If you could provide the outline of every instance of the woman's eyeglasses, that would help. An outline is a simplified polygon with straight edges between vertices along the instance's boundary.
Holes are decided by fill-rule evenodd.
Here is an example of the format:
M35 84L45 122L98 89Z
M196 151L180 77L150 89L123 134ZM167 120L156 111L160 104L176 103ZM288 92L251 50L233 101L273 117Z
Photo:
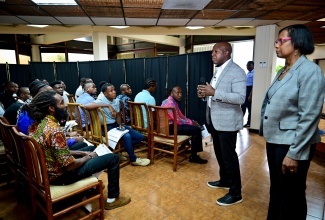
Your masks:
M290 38L292 37L287 37L283 38L278 38L274 43L274 45L280 44L278 45L280 46L286 42L292 39Z

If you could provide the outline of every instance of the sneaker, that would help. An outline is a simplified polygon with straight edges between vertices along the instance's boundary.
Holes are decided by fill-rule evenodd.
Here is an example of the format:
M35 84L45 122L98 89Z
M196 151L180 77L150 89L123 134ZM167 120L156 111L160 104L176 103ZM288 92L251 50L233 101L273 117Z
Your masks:
M219 181L215 181L213 182L207 182L207 185L212 188L219 188L228 189L231 187L226 184L222 183Z
M137 166L146 166L150 164L150 160L145 158L137 158L136 161L132 162L132 165Z
M223 206L228 206L236 204L241 203L243 200L241 195L237 196L233 196L229 194L226 194L225 196L221 198L216 201L217 204Z
M131 200L131 198L126 196L124 197L120 197L116 198L116 200L114 202L110 203L109 204L106 200L105 203L104 208L107 210L109 210L117 208L128 204Z
M208 160L200 158L199 155L195 155L197 156L190 156L189 161L189 162L201 164L205 164L209 161Z

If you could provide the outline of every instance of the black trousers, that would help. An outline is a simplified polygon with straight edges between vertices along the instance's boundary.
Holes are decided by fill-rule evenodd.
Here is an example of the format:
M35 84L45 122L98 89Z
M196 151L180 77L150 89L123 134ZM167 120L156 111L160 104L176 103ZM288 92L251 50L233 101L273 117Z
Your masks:
M180 135L187 135L192 136L191 141L191 153L193 156L197 155L197 152L199 152L203 151L202 140L202 135L201 130L198 126L188 125L177 125L177 134ZM175 125L171 124L170 125L170 134L172 134L174 133L173 126Z
M221 131L215 130L212 124L207 124L207 128L210 134L212 135L215 154L219 165L219 169L220 181L225 184L230 185L229 194L236 196L241 195L241 180L239 164L238 156L235 150L236 149L237 131ZM211 122L211 117L210 120Z
M298 163L297 173L290 173L289 171L284 174L282 172L282 163L289 149L290 145L282 145L278 144L266 143L266 147L268 163L269 167L270 179L270 197L268 213L267 220L285 220L290 219L301 220L305 220L307 215L307 205L305 193L307 173L310 165L310 162L314 154L316 148L316 144L311 145L310 149L310 153L309 160L299 160Z
M243 114L243 116L244 116L246 112L246 107L248 110L248 115L247 124L250 124L251 122L251 103L252 105L251 101L248 101L248 98L251 92L252 92L252 88L254 87L250 86L247 86L246 89L246 94L245 103L242 105L241 106Z

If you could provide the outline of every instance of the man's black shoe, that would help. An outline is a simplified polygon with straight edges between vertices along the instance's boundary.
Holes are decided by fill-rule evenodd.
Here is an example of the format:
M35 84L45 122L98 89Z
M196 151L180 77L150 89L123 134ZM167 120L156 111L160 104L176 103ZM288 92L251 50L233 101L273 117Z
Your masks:
M221 198L216 201L217 204L223 206L228 206L236 204L241 203L243 200L241 195L237 196L233 196L229 194L226 194L225 196Z
M250 124L246 124L242 127L250 127Z
M201 158L197 155L195 156L190 156L189 161L189 162L201 164L205 164L209 161Z
M207 185L212 188L220 188L229 189L230 187L229 185L222 183L219 181L216 181L212 182L207 182Z

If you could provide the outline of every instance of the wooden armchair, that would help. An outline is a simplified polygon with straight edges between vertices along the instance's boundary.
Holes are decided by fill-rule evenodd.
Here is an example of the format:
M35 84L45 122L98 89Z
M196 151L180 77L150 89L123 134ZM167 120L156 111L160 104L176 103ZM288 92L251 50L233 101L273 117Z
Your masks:
M148 106L144 103L127 101L130 111L130 124L131 128L141 133L145 136L147 145L146 149L148 152L148 158L150 158L151 151L150 148L151 145L150 140L151 140L150 133L150 125L149 120L150 122ZM148 124L149 125L145 126L144 121L144 115L143 113L145 110Z
M104 212L103 214L104 207L102 187L102 181L92 176L68 185L58 186L50 185L44 153L42 149L39 145L32 137L24 135L16 129L12 128L16 137L20 140L24 147L28 169L29 183L31 193L32 209L32 219L36 219L37 207L46 215L47 219L53 219L78 208L83 206L88 203L98 200L99 204L99 209L91 212L82 217L82 219L91 218L98 215L100 219L104 219ZM73 204L70 204L61 210L54 210L53 206L59 202L76 195L84 193L95 187L96 187L98 193L82 201L79 200Z
M89 138L88 124L87 121L87 115L83 112L84 117L86 126L85 127L85 132L82 126L82 120L81 113L82 109L80 108L81 104L77 103L67 103L67 105L69 113L70 120L74 120L76 121L78 125L74 127L73 126L73 130L78 132L78 133L82 135L87 139Z
M106 125L106 119L104 111L99 107L100 108L89 110L91 109L87 109L83 106L80 106L83 111L88 115L90 123L89 125L90 127L90 135L88 139L88 141L95 145L101 144L104 143L107 147L109 144L107 132L107 126L102 126L100 118L104 119L103 120L103 124ZM119 142L115 149L109 149L114 153L118 153L125 150L124 149ZM121 163L120 164L120 168L121 167L128 164L129 160L126 161Z
M158 151L174 155L173 156L173 171L176 172L177 168L177 160L179 155L190 148L192 146L187 145L181 150L178 149L182 144L188 142L191 137L186 135L177 135L177 124L176 113L175 109L171 107L167 107L153 106L149 105L150 120L151 146L151 163L154 164L155 151ZM174 120L174 124L173 129L174 135L170 135L170 130L168 116L168 111L172 111ZM170 149L163 147L167 145L171 147ZM156 125L153 125L155 121Z
M74 95L73 94L69 94L67 96L70 104L71 103L76 103L76 100Z
M120 110L122 122L124 124L126 124L126 116L124 104L122 100L119 100L120 104Z

